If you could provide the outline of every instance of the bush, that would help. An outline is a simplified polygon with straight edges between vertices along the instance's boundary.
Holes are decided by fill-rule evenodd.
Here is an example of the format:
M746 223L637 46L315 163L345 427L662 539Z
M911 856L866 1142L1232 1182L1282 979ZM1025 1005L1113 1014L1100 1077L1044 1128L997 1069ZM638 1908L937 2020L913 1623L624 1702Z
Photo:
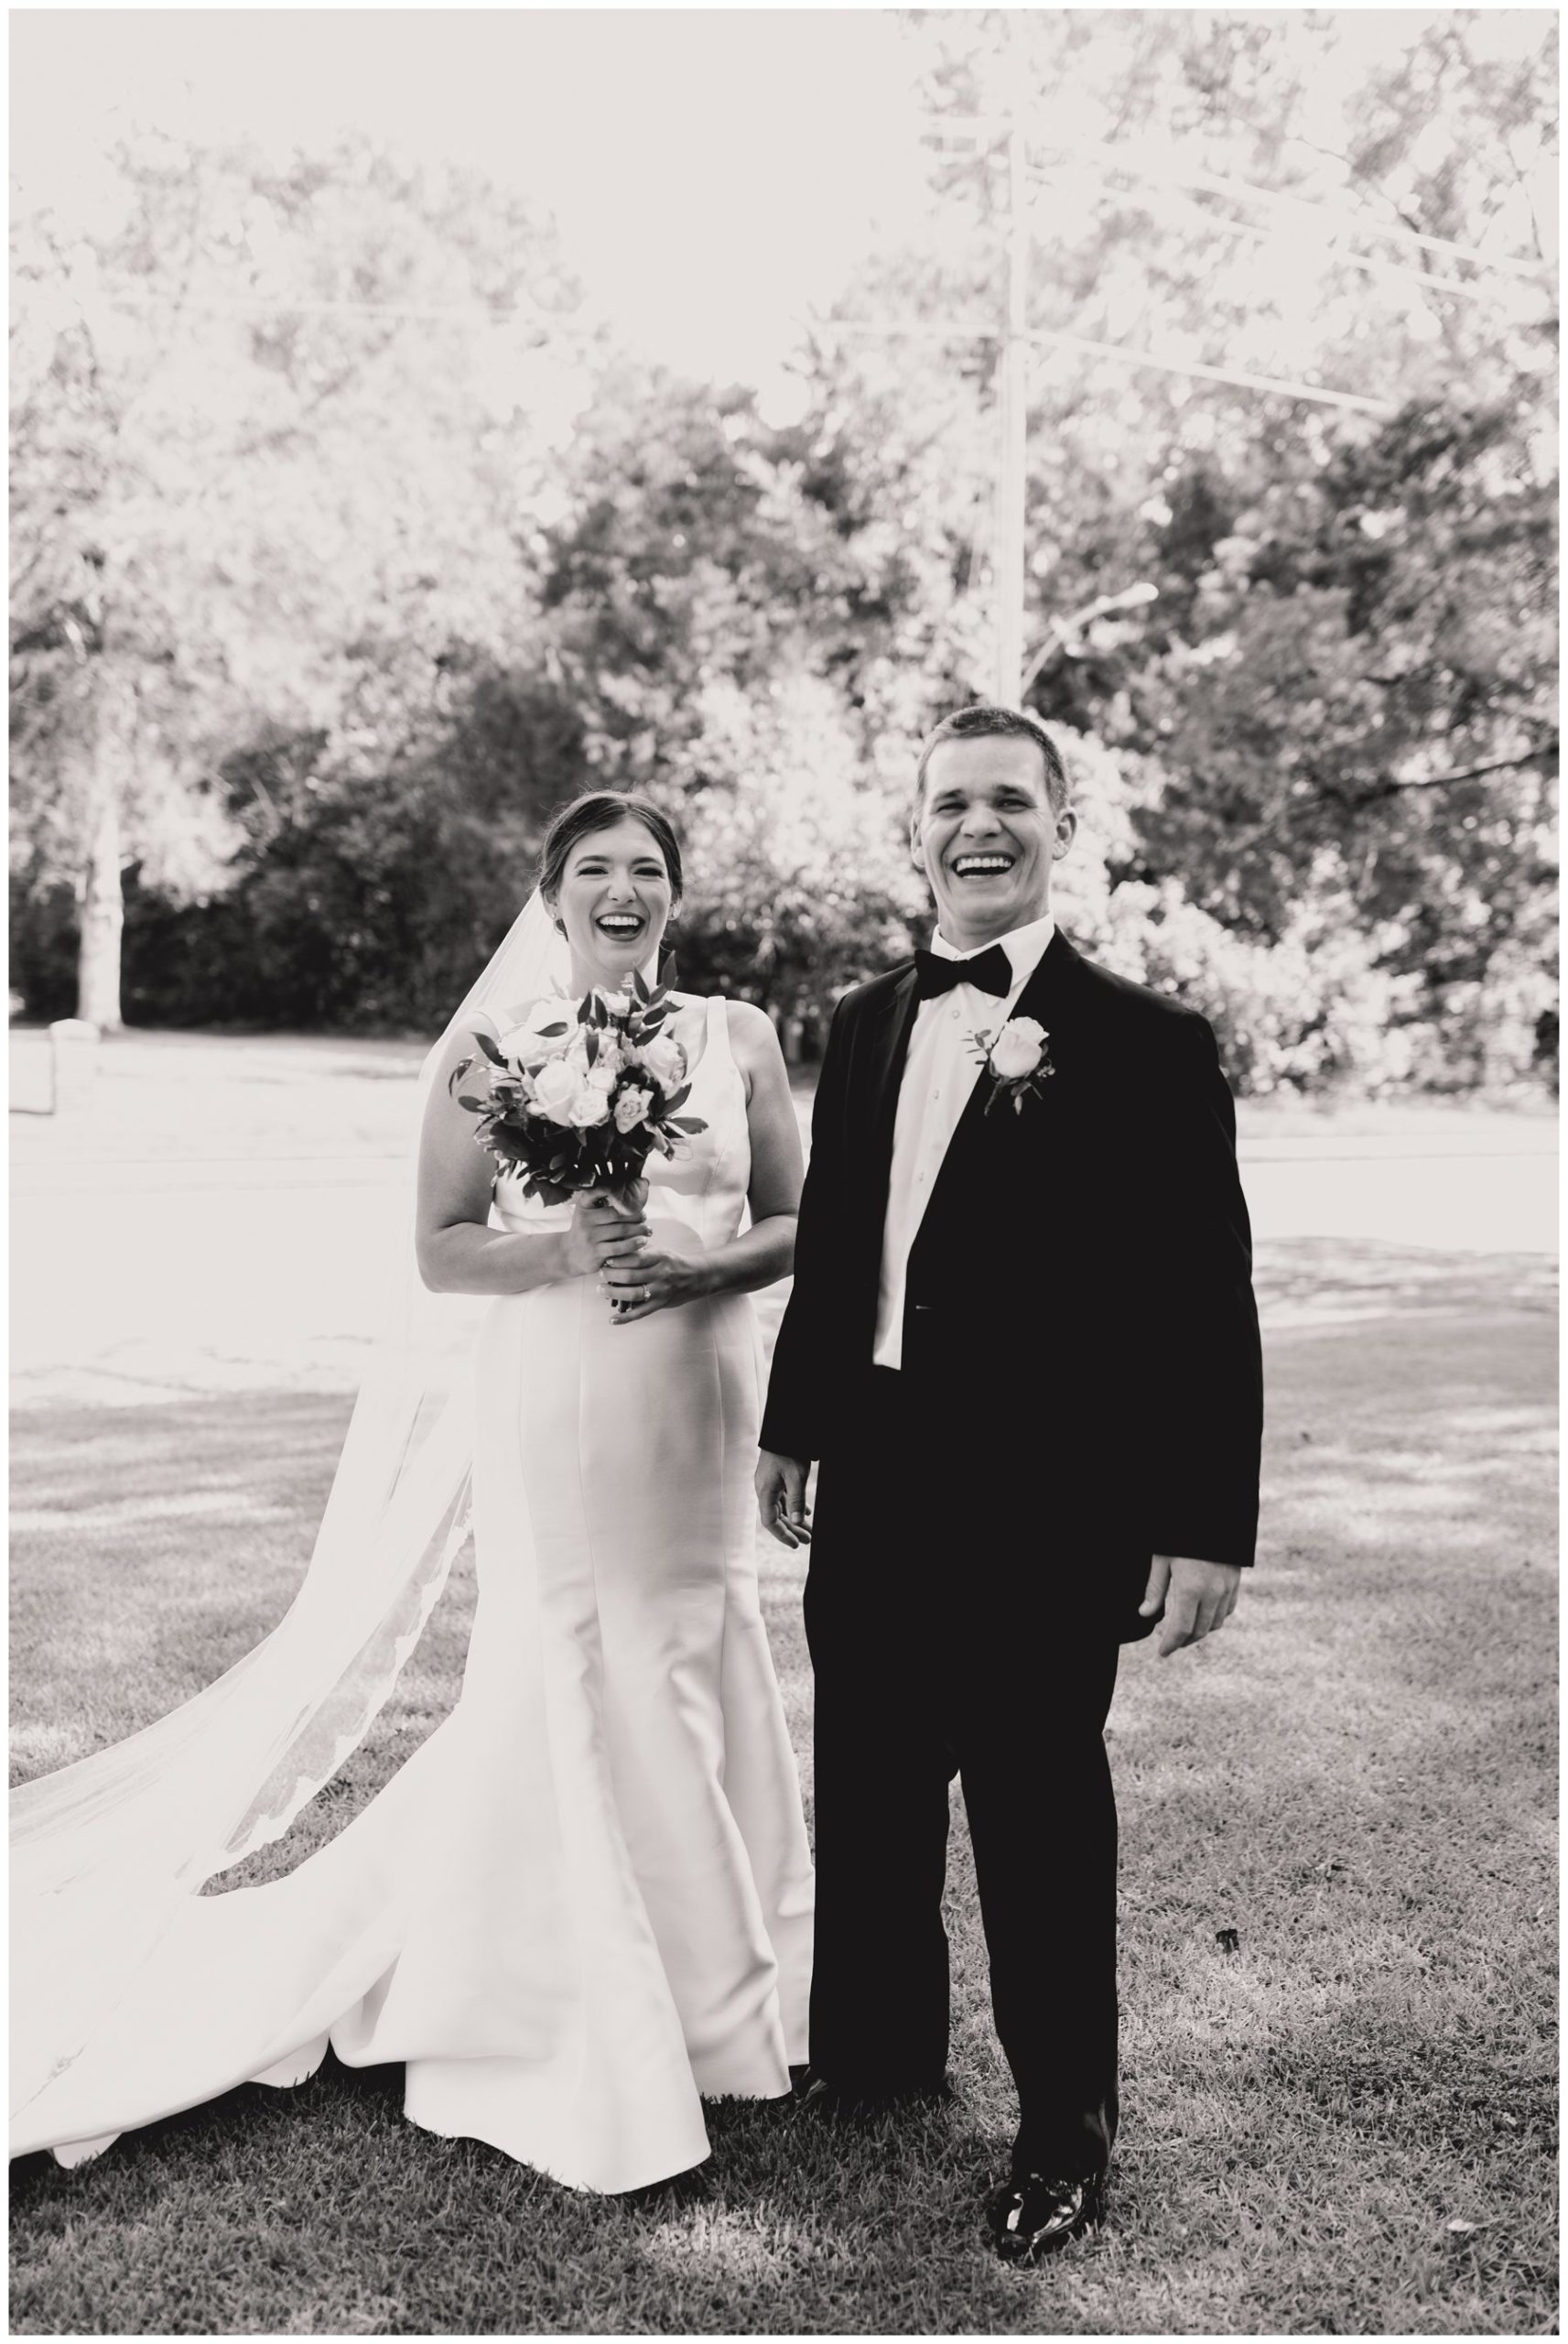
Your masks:
M1273 947L1236 936L1184 899L1174 882L1123 884L1108 898L1109 933L1103 957L1119 972L1182 999L1211 1020L1229 1080L1245 1096L1342 1088L1370 1095L1408 1083L1416 1067L1418 1033L1409 1022L1409 1006L1421 981L1390 976L1376 966L1376 942L1314 910Z
M9 984L17 1013L30 1020L45 1021L74 1015L77 1003L78 908L72 889L61 884L41 886L30 884L27 875L13 872L10 882Z

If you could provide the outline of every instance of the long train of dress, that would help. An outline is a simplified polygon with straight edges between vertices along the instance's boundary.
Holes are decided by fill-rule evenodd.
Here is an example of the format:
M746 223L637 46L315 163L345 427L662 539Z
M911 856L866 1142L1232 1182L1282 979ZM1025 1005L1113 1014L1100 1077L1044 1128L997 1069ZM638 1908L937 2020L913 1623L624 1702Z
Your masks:
M700 2096L782 2096L805 2047L813 1886L796 1774L757 1594L752 1475L759 1413L759 1345L750 1299L721 1295L616 1328L595 1281L580 1278L492 1303L478 1339L473 1508L479 1596L461 1695L452 1714L338 1838L276 1883L190 1899L76 2057L13 2118L12 2154L44 2146L72 2163L124 2131L244 2082L297 2083L331 2046L350 2065L406 2061L406 2113L433 2132L478 2138L579 2188L622 2192L688 2168L708 2154ZM666 1250L713 1248L740 1228L751 1168L743 1089L721 1000L712 1001L689 1109L708 1123L682 1161L650 1165L653 1242ZM509 1227L548 1227L554 1217L513 1195L498 1208Z

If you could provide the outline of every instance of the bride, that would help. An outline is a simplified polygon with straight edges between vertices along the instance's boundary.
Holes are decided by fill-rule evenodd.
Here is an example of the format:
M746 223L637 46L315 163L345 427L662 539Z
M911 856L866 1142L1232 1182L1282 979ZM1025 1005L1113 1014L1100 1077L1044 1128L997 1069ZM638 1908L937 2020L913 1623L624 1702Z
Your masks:
M751 1005L672 995L699 1133L676 1161L654 1156L632 1204L532 1205L492 1167L448 1083L481 1018L503 1034L553 989L614 991L653 969L682 881L679 842L656 808L606 792L568 805L547 834L536 894L427 1064L417 1201L399 1318L362 1392L305 1584L280 1628L225 1677L147 1731L13 1793L13 2154L45 2147L72 2165L133 2128L242 2083L302 2081L331 2047L347 2063L406 2062L406 2113L432 2132L475 2137L580 2189L623 2192L686 2170L708 2155L701 2096L783 2096L805 2052L813 1882L793 1757L760 1611L752 1545L760 1351L749 1292L789 1274L801 1177L800 1140L772 1024ZM201 1887L287 1827L363 1736L409 1652L470 1521L479 1600L456 1709L340 1836L275 1882L204 1896ZM456 1367L449 1320L484 1304Z

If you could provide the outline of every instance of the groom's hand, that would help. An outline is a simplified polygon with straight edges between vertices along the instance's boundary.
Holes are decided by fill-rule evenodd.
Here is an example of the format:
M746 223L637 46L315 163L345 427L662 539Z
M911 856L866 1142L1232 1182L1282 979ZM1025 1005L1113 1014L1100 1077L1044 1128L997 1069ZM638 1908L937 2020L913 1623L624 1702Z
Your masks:
M1140 1615L1146 1618L1154 1616L1163 1604L1164 1613L1155 1647L1162 1658L1218 1629L1234 1608L1240 1586L1241 1568L1196 1558L1155 1555Z
M775 1539L792 1548L811 1544L811 1532L806 1494L810 1461L761 1451L754 1481L762 1525Z

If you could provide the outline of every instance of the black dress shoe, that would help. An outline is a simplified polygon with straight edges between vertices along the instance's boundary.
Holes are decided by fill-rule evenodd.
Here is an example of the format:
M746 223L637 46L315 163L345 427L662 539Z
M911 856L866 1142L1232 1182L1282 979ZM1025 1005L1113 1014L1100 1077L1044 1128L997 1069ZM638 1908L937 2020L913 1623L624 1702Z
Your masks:
M1104 2176L1069 2177L1027 2173L1016 2176L990 2199L988 2208L988 2222L994 2245L1004 2260L1023 2265L1041 2260L1087 2231L1098 2228L1104 2217Z

